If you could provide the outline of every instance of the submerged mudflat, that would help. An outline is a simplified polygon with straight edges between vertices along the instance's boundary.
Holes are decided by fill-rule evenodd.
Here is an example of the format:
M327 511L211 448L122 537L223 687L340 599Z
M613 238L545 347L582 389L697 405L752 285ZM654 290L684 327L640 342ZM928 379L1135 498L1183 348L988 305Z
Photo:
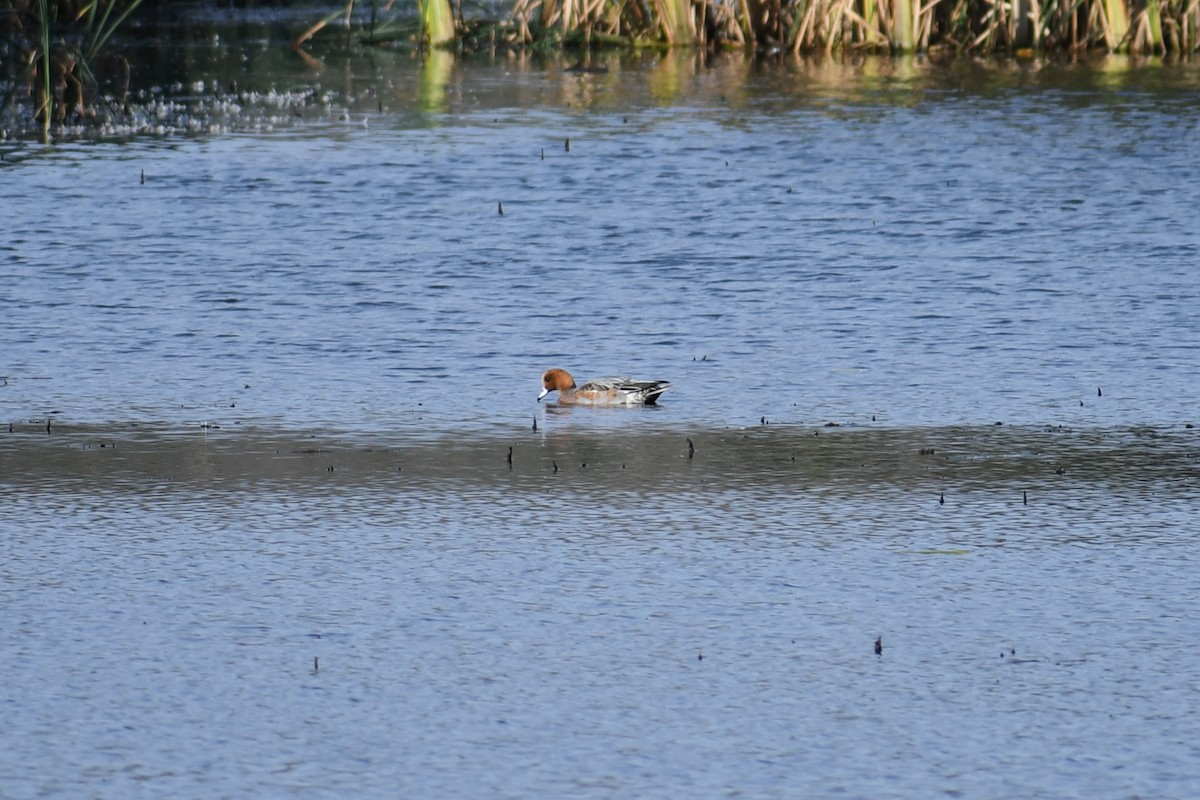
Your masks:
M1147 500L1158 494L1185 494L1200 490L1200 436L1191 426L1083 429L991 425L911 428L762 425L740 429L556 430L552 427L506 435L466 432L413 437L319 430L221 429L167 429L144 425L71 426L53 423L48 432L40 419L0 435L0 470L12 487L38 491L160 491L168 489L311 491L395 490L528 492L560 489L598 492L687 493L745 489L847 494L876 491L955 492L1005 493L1019 502L1030 492L1043 500L1089 487Z

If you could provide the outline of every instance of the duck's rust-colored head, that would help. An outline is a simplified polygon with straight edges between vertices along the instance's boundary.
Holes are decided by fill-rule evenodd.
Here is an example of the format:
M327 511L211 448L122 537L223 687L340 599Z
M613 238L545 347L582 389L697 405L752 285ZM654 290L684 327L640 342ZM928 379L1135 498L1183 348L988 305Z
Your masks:
M575 387L575 383L573 377L565 370L558 368L553 368L546 371L542 377L542 390L537 399L539 401L552 391L564 391L569 390Z

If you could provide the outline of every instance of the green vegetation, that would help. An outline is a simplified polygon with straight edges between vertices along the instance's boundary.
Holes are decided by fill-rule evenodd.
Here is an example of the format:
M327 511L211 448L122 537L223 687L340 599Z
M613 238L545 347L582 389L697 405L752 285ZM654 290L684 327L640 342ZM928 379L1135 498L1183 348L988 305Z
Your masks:
M616 36L631 44L653 42L669 46L693 44L779 48L798 53L854 49L915 52L941 48L962 52L1103 48L1113 52L1190 52L1196 50L1200 10L1199 0L919 0L704 0L698 3L675 0L518 0L512 14L516 41L530 44L548 38L563 42L605 42Z
M904 53L938 50L973 53L1100 49L1128 53L1191 53L1199 48L1200 0L516 0L507 21L454 20L448 0L418 0L419 29L386 25L363 36L372 43L403 38L437 46L506 42L517 46L552 47L564 46L749 47L800 53L864 50Z
M514 0L502 19L476 19L455 0L412 0L403 8L373 1L368 14L352 0L337 0L343 4L291 38L292 48L306 64L318 69L320 60L306 51L313 36L330 36L333 27L360 44L417 48L425 53L425 63L449 70L444 58L429 58L432 53L498 47L531 51L565 48L718 48L791 54L871 53L1003 53L1026 57L1035 53L1101 51L1134 54L1166 54L1187 59L1200 48L1200 0ZM47 139L52 131L73 125L87 127L129 114L130 75L142 64L128 62L112 38L143 0L0 0L0 111L17 108L19 130L38 129ZM151 0L158 12L170 11L172 0ZM587 72L586 57L578 67Z
M143 0L4 0L0 8L0 53L13 64L25 66L14 75L3 75L13 81L5 101L12 101L12 96L23 91L31 98L35 116L46 136L54 123L62 123L69 113L83 118L94 112L92 100L97 84L97 61L113 34Z

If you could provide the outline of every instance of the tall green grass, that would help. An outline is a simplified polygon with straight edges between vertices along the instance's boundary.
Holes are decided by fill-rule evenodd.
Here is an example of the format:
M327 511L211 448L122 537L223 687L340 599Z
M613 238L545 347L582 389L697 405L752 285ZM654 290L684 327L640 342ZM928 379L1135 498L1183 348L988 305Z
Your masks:
M19 63L27 65L23 78L28 82L33 100L33 112L45 138L49 137L53 124L64 122L70 109L81 117L93 112L100 84L99 63L114 34L140 5L143 0L37 0L33 3L16 0L0 0L0 35L7 50L19 54Z

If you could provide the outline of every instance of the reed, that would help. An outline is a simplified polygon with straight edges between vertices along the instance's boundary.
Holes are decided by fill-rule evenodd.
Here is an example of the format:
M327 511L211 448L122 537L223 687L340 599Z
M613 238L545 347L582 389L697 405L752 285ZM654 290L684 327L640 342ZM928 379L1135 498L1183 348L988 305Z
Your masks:
M1198 48L1196 29L1200 28L1200 0L691 0L534 0L518 0L513 13L515 41L528 44L643 44L653 41L664 47L692 44L770 48L785 47L794 53L871 48L907 54L943 48L961 52L1015 52L1095 48L1115 52L1195 52Z
M28 82L33 117L40 126L43 137L48 139L54 125L65 121L70 110L79 118L96 115L101 80L99 64L106 48L117 30L140 5L142 0L39 0L35 2L7 0L0 5L0 38L5 49L18 55L16 62L25 66L23 79Z
M425 40L433 47L443 47L455 41L457 37L457 33L454 15L448 0L419 0L419 7Z
M1097 6L1097 10L1101 17L1101 22L1107 48L1111 51L1118 52L1129 49L1126 41L1129 30L1129 18L1124 0L1103 0Z
M52 32L54 27L49 0L39 0L38 5L39 26L41 35L40 53L41 75L40 89L41 95L36 105L35 118L42 121L43 138L49 138L51 123L54 107L53 94L51 90L51 48Z
M413 34L410 28L388 26L388 36L374 30L363 42L393 41L401 35L431 44L448 44L457 36L468 45L474 40L491 47L497 40L538 48L575 47L713 46L789 50L796 54L867 49L915 54L935 49L969 53L1102 49L1112 52L1195 52L1198 48L1196 29L1200 28L1200 0L516 0L506 22L481 25L453 17L448 0L417 0L423 33Z
M690 44L694 39L694 24L690 13L691 7L689 0L654 0L653 4L663 37L669 45L683 45Z

